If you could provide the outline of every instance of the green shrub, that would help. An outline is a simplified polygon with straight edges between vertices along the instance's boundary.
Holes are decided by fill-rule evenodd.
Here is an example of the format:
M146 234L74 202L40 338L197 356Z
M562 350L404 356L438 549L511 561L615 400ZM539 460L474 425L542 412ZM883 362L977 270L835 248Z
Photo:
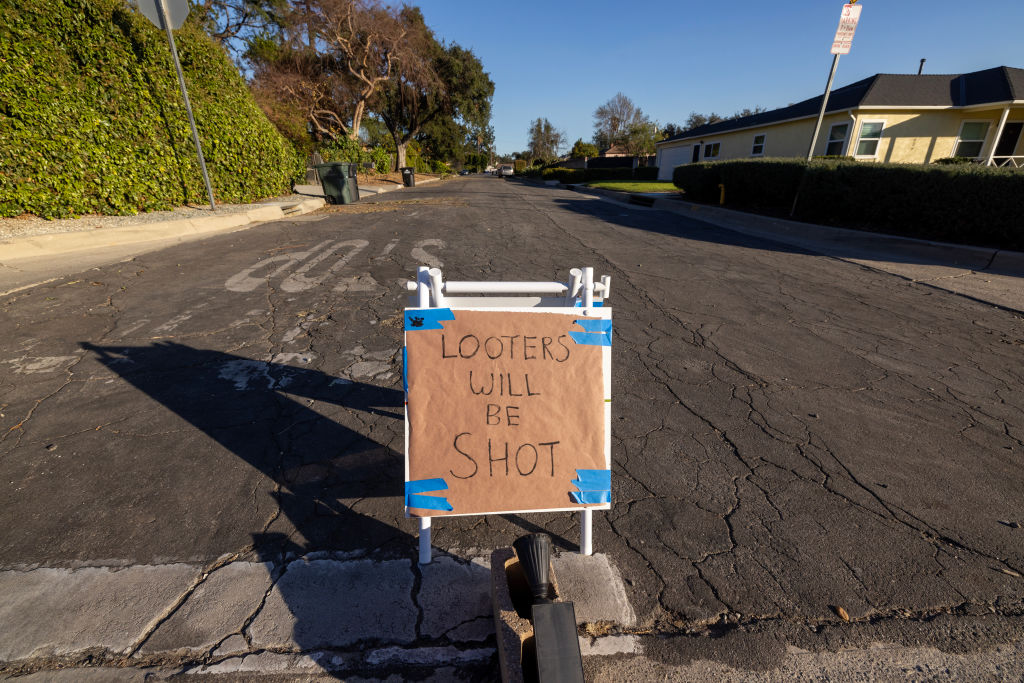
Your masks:
M321 155L325 162L338 162L359 163L365 161L361 143L346 137L338 140L328 142L321 145L319 150Z
M930 166L856 162L837 160L766 159L686 164L674 168L673 181L693 202L718 203L720 183L725 186L725 206L752 209L788 215L799 187L795 218L813 223L879 231L919 238L1013 249L1024 249L1024 232L1019 223L1019 198L1024 195L1024 173L1013 169L983 167L974 164L934 165Z
M381 146L376 146L369 154L369 161L373 163L375 171L380 174L384 174L389 172L392 166L392 160L391 156L385 148Z
M659 171L658 167L649 166L645 167L639 167L634 170L633 180L641 181L652 181L657 180L658 172Z
M673 184L685 192L687 199L697 202L708 203L718 203L720 192L718 186L721 181L716 162L698 162L677 166L673 171Z
M432 173L444 175L449 175L453 172L450 166L444 162L436 160L432 160L430 163Z
M206 202L206 193L165 34L119 0L55 0L49 3L0 0L0 132L0 217L30 213L49 218L87 213L127 214ZM254 103L246 84L221 48L189 22L175 36L215 196L220 202L246 202L286 192L304 174L305 163Z
M1024 196L1024 174L1012 169L992 168L975 165L912 165L847 163L833 166L811 165L797 207L797 217L803 220L832 225L870 229L920 238L1013 249L1024 249L1024 232L1021 228L1019 198Z
M948 157L935 160L933 163L941 165L954 165L971 164L975 163L975 159L967 157Z
M645 171L644 175L633 175L632 169L626 168L586 169L573 169L562 167L555 167L542 169L537 175L544 180L557 180L563 183L571 184L602 180L655 180L657 176L657 168L652 166L647 169L640 168L636 171Z
M739 208L748 208L770 211L789 210L806 167L806 162L798 159L784 159L766 158L764 159L715 162L715 167L718 173L718 182L724 186L726 205ZM715 202L721 196L716 183L715 192Z

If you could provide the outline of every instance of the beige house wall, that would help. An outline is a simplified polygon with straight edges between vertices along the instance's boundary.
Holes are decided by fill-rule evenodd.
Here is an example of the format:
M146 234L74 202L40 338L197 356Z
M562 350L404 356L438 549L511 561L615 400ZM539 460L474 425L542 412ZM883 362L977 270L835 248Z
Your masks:
M890 109L877 111L861 109L825 115L814 151L814 155L824 155L831 126L835 124L850 123L844 153L863 161L882 161L892 163L930 163L953 155L962 124L966 121L988 121L989 129L980 157L985 158L995 144L995 137L1003 107L973 110L955 109L909 110ZM659 146L659 150L671 147L689 147L696 142L702 143L701 161L705 160L703 145L717 142L721 146L716 160L755 158L751 153L755 135L766 135L764 157L805 157L813 130L815 118L794 121L707 136L698 140L690 139ZM874 155L856 156L862 125L873 120L885 123ZM1024 121L1024 106L1012 107L1007 122ZM1015 155L1024 155L1024 133L1017 142ZM687 154L687 164L691 157Z
M858 110L855 140L859 138L861 127L865 121L884 121L884 127L876 155L862 157L856 155L856 144L851 149L851 155L865 161L877 160L892 163L929 163L952 156L963 121L984 121L990 123L986 140L981 152L982 157L986 156L994 142L996 128L1003 109L999 108L982 110L943 109L939 110L888 110L882 111Z

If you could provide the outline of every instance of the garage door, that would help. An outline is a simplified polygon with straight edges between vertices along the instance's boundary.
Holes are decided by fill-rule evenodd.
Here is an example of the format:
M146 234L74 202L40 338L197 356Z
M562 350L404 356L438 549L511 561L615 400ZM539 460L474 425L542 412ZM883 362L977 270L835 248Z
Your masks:
M659 164L658 180L671 180L673 170L676 166L687 163L690 159L691 145L682 146L666 147L661 150L661 158Z

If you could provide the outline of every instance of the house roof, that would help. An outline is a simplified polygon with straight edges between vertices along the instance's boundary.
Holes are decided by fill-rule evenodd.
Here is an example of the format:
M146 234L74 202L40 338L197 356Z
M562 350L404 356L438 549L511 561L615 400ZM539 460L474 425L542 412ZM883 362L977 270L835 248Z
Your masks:
M1003 66L969 73L949 75L878 74L834 90L830 94L826 112L833 112L862 107L963 107L988 103L1024 100L1024 69ZM662 144L676 140L709 136L734 130L762 126L778 122L817 115L821 107L822 95L780 109L695 127L658 143Z

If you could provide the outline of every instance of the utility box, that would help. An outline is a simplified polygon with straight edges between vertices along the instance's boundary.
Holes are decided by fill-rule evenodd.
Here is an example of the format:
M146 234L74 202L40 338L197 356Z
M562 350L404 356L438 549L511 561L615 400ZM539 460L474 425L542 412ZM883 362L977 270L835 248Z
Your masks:
M320 179L324 194L330 204L349 204L359 200L359 195L357 175L358 164L342 162L332 162L315 165Z

